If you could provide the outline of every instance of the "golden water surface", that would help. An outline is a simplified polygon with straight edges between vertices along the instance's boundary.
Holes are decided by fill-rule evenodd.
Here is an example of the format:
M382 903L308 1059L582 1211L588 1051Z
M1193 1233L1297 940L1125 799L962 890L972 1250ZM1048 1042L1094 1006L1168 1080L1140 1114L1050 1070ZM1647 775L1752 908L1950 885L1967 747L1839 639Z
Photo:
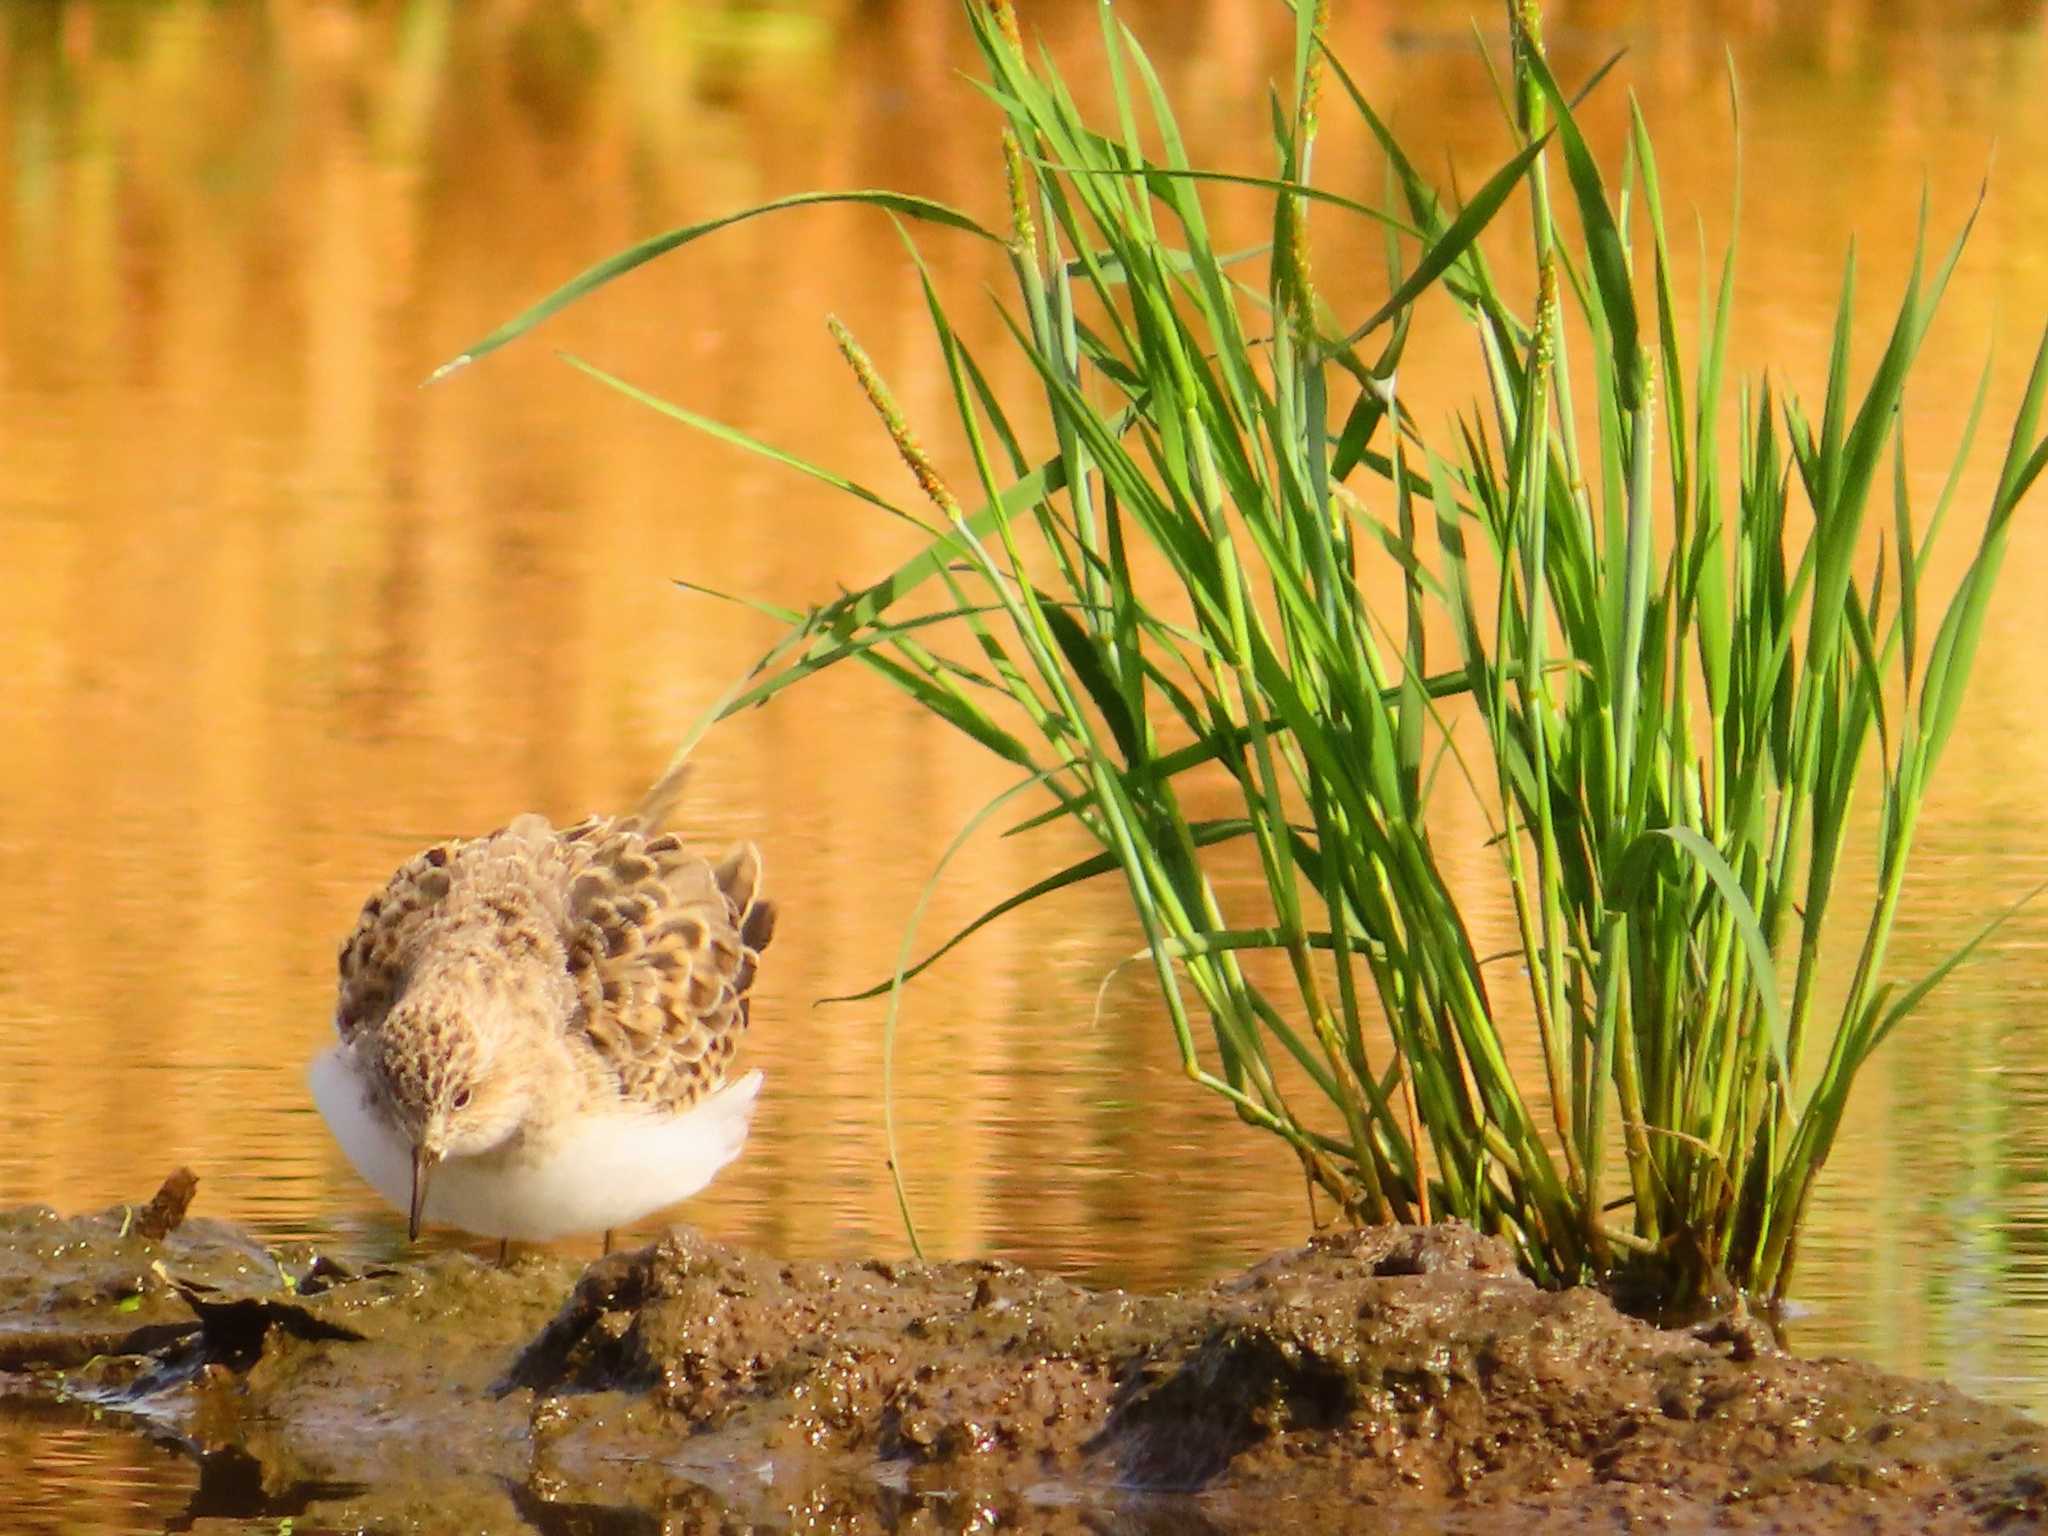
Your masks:
M199 1172L201 1213L382 1252L402 1245L401 1223L353 1178L306 1099L303 1065L329 1036L334 947L366 892L421 842L537 809L561 819L630 803L701 711L776 637L773 623L671 585L671 577L799 605L877 576L911 547L877 514L638 408L559 362L559 348L907 498L911 493L822 325L840 314L938 442L949 399L910 260L881 215L825 208L742 225L653 265L478 366L424 389L431 369L585 265L648 233L813 187L897 186L1003 218L1002 176L956 8L923 0L392 0L388 3L17 3L0 8L0 1200L87 1209L143 1196L178 1162ZM1811 393L1820 375L1843 254L1859 239L1861 313L1881 324L1905 274L1922 191L1945 243L1991 169L1989 199L1909 404L1914 485L1930 496L1992 341L1990 421L2009 416L2048 298L2048 27L2041 3L1603 3L1549 7L1561 75L1629 51L1587 118L1613 150L1630 88L1650 117L1682 246L1696 209L1716 250L1726 235L1733 163L1724 49L1740 77L1746 162L1738 363ZM1303 1235L1307 1208L1292 1159L1190 1090L1138 969L1097 990L1139 941L1119 888L1104 883L995 926L912 988L894 1066L901 1161L929 1251L999 1255L1120 1284L1194 1281ZM744 834L763 847L784 920L760 982L750 1054L769 1080L750 1148L689 1216L717 1236L796 1256L905 1250L884 1164L882 1004L813 1005L885 976L936 861L1003 777L873 679L847 670L719 727L702 746L684 831L707 845ZM1870 1069L1803 1251L1797 1337L2048 1412L2048 909L2016 920ZM1894 955L1908 978L2045 872L2041 497L2020 523L1962 730L1939 779ZM1468 22L1499 45L1488 6L1339 3L1340 50L1427 167L1476 186L1508 143ZM1277 0L1162 0L1119 7L1152 45L1198 158L1258 172L1268 83L1283 71L1288 23ZM106 1452L77 1429L0 1419L0 1527L150 1529L185 1507L194 1474L167 1452ZM1073 849L984 836L952 865L921 930L935 939ZM919 238L1001 387L1025 390L980 290L1001 268L959 236ZM1094 5L1046 0L1020 7L1083 81L1092 80ZM1335 111L1318 170L1326 184L1373 199L1380 168ZM1321 280L1367 304L1382 290L1374 240L1335 238ZM1411 357L1411 397L1459 403L1477 383L1465 349ZM1980 461L1956 516L1981 515L1990 466Z

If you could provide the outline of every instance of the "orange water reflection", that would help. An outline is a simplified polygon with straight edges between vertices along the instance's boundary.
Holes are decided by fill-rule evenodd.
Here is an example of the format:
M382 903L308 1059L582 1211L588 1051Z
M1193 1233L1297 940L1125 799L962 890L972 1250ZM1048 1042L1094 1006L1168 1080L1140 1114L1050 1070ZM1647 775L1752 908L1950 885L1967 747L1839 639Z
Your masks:
M885 521L632 407L555 361L556 346L884 487L902 479L820 324L842 314L935 437L948 400L906 255L876 214L826 209L740 227L646 271L471 372L422 391L432 367L587 262L657 229L813 186L897 185L1000 217L1002 184L951 7L835 0L781 5L420 0L384 6L21 5L0 10L0 615L0 853L12 875L0 925L0 1198L85 1208L140 1194L174 1161L197 1168L206 1213L388 1246L397 1228L347 1172L305 1099L300 1068L326 1034L334 943L366 889L420 841L536 807L563 818L629 801L691 720L773 637L763 620L670 587L669 576L800 602L879 573L909 546ZM1730 156L1721 48L1735 50L1749 169L1738 358L1813 389L1847 239L1859 233L1870 313L1897 292L1923 182L1945 239L1999 141L1999 175L1914 400L1915 481L1931 488L1994 334L1993 413L2010 406L2048 295L2048 40L2040 5L1701 4L1682 13L1617 2L1551 7L1561 72L1582 74L1616 47L1660 137L1666 197L1725 235ZM1186 1090L1140 977L1095 991L1138 937L1108 886L995 928L914 989L898 1056L903 1157L928 1244L1145 1284L1191 1279L1302 1232L1305 1205L1289 1159ZM902 1248L882 1161L880 1004L811 1007L887 972L910 910L949 839L1003 778L869 680L848 674L721 728L705 745L686 832L760 840L786 915L755 1022L770 1088L749 1154L691 1214L716 1233L796 1255ZM1874 1069L1806 1248L1804 1337L2048 1408L2047 915L2018 923ZM2019 529L1964 732L1945 769L1897 962L1905 975L2042 872L2029 814L2048 773L2034 585L2048 568L2037 512ZM1418 148L1472 186L1505 143L1458 5L1341 7L1345 57ZM1155 49L1199 149L1248 170L1285 30L1270 0L1127 5ZM954 867L925 922L934 938L1042 869L1057 850L984 838ZM957 237L924 244L1000 382L1023 386L976 294L1000 267ZM1324 281L1374 292L1377 240L1322 223ZM1466 355L1451 343L1410 363L1410 398L1456 404L1471 391ZM1088 58L1092 6L1026 6L1067 59ZM1380 174L1353 136L1330 138L1321 176L1370 197ZM1614 144L1624 97L1610 86L1588 117Z

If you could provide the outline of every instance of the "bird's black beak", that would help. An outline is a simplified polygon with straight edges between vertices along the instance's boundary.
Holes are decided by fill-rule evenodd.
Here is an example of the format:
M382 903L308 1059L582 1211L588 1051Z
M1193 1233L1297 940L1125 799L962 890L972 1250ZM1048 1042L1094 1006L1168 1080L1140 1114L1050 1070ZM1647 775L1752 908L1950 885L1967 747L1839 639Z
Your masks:
M423 1145L415 1147L413 1157L413 1173L408 1224L408 1237L412 1242L418 1240L431 1171L438 1158Z

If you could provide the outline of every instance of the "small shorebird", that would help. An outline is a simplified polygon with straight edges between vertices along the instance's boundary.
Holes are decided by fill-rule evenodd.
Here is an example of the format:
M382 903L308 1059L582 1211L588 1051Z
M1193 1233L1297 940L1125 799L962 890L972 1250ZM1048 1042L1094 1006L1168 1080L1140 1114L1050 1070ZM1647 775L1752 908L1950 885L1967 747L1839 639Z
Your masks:
M609 1252L612 1230L699 1192L742 1148L763 1076L756 1070L728 1084L724 1075L748 1019L748 995L760 954L773 934L775 907L760 896L760 856L746 843L712 865L660 830L680 793L684 770L669 772L631 815L591 818L561 830L531 813L486 836L437 843L406 863L366 905L341 951L336 1045L315 1060L308 1076L316 1103L352 1164L387 1201L408 1211L409 1237L424 1224L447 1224L506 1243L603 1230Z

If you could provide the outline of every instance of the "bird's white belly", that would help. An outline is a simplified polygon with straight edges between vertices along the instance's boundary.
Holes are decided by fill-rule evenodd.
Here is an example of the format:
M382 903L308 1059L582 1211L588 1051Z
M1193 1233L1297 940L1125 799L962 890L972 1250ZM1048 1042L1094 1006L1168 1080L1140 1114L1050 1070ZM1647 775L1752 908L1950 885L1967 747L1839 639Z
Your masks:
M478 1157L449 1157L433 1169L422 1217L428 1224L452 1226L482 1236L538 1241L624 1226L699 1192L743 1147L763 1075L755 1070L677 1115L611 1110L560 1122L546 1141L518 1136L511 1147ZM372 1104L350 1048L339 1044L315 1060L308 1075L313 1097L345 1154L361 1176L397 1209L410 1205L413 1148Z

